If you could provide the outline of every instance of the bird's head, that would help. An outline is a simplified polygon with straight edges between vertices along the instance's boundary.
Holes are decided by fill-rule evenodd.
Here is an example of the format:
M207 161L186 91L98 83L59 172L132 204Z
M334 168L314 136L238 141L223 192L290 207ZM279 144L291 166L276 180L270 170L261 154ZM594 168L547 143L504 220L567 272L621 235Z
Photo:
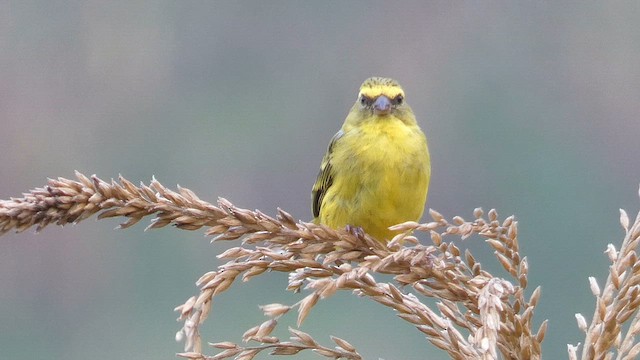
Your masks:
M375 77L371 77L362 83L358 96L358 101L362 110L368 111L380 116L389 115L396 109L404 105L404 92L400 85L394 80L389 78Z

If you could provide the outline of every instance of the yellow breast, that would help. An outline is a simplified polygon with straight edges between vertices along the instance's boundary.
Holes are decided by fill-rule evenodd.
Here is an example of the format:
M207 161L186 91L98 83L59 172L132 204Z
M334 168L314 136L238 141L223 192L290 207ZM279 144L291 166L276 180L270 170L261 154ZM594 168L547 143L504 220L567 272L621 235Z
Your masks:
M349 225L363 228L368 233L379 240L389 239L396 234L388 230L389 226L406 221L419 219L423 213L430 176L430 160L425 136L416 124L407 124L392 116L386 116L351 127L343 127L344 134L336 143L332 155L333 181L322 201L319 221L333 228L339 228Z

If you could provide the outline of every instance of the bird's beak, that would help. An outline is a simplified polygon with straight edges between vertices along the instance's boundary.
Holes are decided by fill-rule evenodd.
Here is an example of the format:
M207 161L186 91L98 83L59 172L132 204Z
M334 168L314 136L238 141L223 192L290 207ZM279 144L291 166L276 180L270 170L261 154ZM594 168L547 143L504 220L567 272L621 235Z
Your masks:
M377 115L386 115L390 113L391 109L391 102L389 98L384 95L379 95L381 96L378 96L373 104L374 113Z

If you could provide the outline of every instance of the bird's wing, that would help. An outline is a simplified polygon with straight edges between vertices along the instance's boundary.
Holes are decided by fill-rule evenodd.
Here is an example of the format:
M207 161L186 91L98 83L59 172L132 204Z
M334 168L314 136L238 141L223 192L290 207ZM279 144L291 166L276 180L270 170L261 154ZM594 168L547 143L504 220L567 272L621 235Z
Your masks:
M312 190L312 212L315 219L319 216L323 198L329 188L333 182L333 171L331 163L333 150L335 145L344 134L343 130L341 128L333 137L330 142L330 143L321 163L320 171L314 184Z

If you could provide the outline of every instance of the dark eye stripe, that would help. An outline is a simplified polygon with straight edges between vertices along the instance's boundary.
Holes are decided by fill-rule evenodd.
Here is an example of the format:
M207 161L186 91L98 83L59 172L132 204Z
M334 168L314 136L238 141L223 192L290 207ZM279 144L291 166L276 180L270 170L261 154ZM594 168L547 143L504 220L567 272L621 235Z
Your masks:
M371 106L374 100L364 95L362 95L360 99L360 104L363 106Z

